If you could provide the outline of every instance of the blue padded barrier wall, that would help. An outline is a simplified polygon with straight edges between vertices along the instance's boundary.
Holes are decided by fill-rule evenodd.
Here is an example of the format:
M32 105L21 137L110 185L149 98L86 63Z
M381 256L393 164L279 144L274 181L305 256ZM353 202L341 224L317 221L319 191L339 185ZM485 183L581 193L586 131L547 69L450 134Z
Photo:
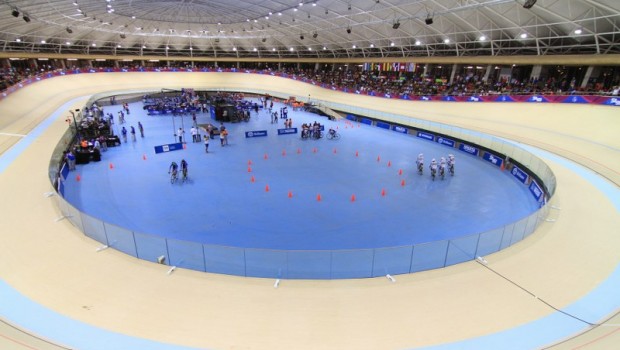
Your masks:
M288 251L288 270L287 272L288 278L295 279L309 278L312 279L329 279L332 259L332 255L331 251Z
M332 251L332 265L331 278L335 279L342 278L366 278L372 276L373 254L373 250L368 249L366 250L354 250Z
M245 252L243 248L228 247L205 245L203 245L204 254L205 260L206 270L210 272L235 275L246 276L245 265Z
M375 249L373 265L373 277L380 276L384 276L388 274L392 275L409 273L413 250L413 246L406 246L402 247L384 248Z
M164 238L146 234L138 233L134 233L134 237L136 245L137 251L137 257L141 259L153 262L157 262L158 257L163 256L165 257L166 265L170 260L168 255L167 248L166 239Z
M131 231L121 227L112 224L106 223L105 226L106 234L108 238L108 245L113 248L121 251L127 254L132 256L137 257L136 244L133 235Z
M185 268L202 271L205 271L204 253L202 245L194 242L188 242L171 239L167 239L168 248L168 252L170 259L170 265Z

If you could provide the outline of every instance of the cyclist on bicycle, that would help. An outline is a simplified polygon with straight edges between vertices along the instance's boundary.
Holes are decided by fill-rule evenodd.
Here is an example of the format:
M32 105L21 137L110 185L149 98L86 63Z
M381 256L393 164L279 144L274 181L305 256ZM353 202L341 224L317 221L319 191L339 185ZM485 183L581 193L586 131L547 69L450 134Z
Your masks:
M419 174L421 174L423 173L424 159L424 155L421 153L420 153L417 158L416 163Z
M329 132L329 135L334 136L336 135L336 131L332 128L330 128L328 132Z
M446 165L446 161L445 157L441 157L439 167L439 175L443 181L443 178L444 180Z
M433 180L434 181L438 168L438 166L437 161L433 158L430 165L429 164L429 168L431 172L431 176Z
M448 162L447 160L448 168L449 170L451 175L453 176L455 171L454 169L455 165L455 158L453 154L449 154L448 157Z
M178 167L177 163L173 161L170 166L169 169L168 174L172 174L172 178L173 180L176 179L177 175Z
M181 169L183 176L183 180L187 179L188 169L188 163L183 159L182 158L181 165Z

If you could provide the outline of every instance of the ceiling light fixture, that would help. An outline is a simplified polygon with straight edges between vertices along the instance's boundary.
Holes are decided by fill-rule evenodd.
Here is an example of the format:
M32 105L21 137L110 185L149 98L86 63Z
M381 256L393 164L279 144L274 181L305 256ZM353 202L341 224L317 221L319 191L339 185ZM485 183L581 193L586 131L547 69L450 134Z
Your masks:
M429 14L429 18L428 16L425 20L425 24L428 25L432 25L433 23L433 19Z
M14 8L11 13L13 17L19 17L20 13L16 8Z
M23 20L28 23L29 22L31 21L30 17L26 14L23 15Z
M71 34L72 32L73 34L73 30L69 27L66 28L67 33Z
M347 34L351 34L352 31L350 27L349 26L346 30Z
M392 27L392 28L396 30L397 29L400 27L400 21L399 23L398 21L394 23Z
M318 33L317 32L313 33L313 36L312 36L315 40L318 36Z
M525 9L529 9L533 7L536 4L537 0L526 0L523 6Z

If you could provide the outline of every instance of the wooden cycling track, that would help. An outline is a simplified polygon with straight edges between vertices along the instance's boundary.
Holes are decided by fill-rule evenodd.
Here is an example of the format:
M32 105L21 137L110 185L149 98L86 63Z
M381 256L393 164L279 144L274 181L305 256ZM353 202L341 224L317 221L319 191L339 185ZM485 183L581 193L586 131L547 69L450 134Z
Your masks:
M182 270L167 275L168 267L138 260L112 249L96 252L100 244L87 238L67 220L55 221L61 214L54 201L42 194L52 190L47 174L52 150L67 127L65 114L57 119L0 174L1 201L0 274L2 280L31 300L67 317L107 330L166 343L209 349L403 349L453 342L499 332L551 314L553 310L519 288L475 262L409 275L399 275L395 284L383 278L356 280L284 280L276 290L273 280L234 277ZM353 105L445 123L496 135L549 151L596 171L617 187L620 183L620 112L616 107L564 104L527 104L426 102L398 101L336 92L289 79L237 73L101 73L59 77L39 82L10 95L0 103L0 150L2 154L66 102L83 96L76 108L95 92L191 87L200 88L260 89L267 86L272 91ZM559 181L554 204L562 210L551 210L551 217L558 221L546 223L533 235L511 248L487 257L490 267L561 309L591 291L619 265L620 216L610 201L589 182L555 161L546 160ZM598 327L556 348L603 348L620 342L616 318L614 327ZM0 344L18 349L55 347L3 325Z

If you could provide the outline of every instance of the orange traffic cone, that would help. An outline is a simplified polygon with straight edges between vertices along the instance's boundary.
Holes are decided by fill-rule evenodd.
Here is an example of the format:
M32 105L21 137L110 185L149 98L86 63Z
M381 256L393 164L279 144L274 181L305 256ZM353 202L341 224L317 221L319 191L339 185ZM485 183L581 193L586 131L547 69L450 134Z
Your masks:
M255 181L255 177L253 176L251 176L250 180L253 184Z
M114 169L114 167L113 163L109 163L109 169Z
M357 201L356 200L356 197L354 193L351 197L350 201L353 202Z
M265 188L265 192L269 192L270 189L268 184L267 186L266 184Z
M319 193L316 198L317 201L321 201L322 199L321 195Z
M142 159L145 160L147 160L147 158L146 154L143 154L143 155Z
M81 176L79 175L76 176L76 181L79 182L81 181Z
M386 192L385 189L382 189L381 194L382 197L386 196Z
M289 191L288 194L288 198L292 198L293 196L292 191Z

